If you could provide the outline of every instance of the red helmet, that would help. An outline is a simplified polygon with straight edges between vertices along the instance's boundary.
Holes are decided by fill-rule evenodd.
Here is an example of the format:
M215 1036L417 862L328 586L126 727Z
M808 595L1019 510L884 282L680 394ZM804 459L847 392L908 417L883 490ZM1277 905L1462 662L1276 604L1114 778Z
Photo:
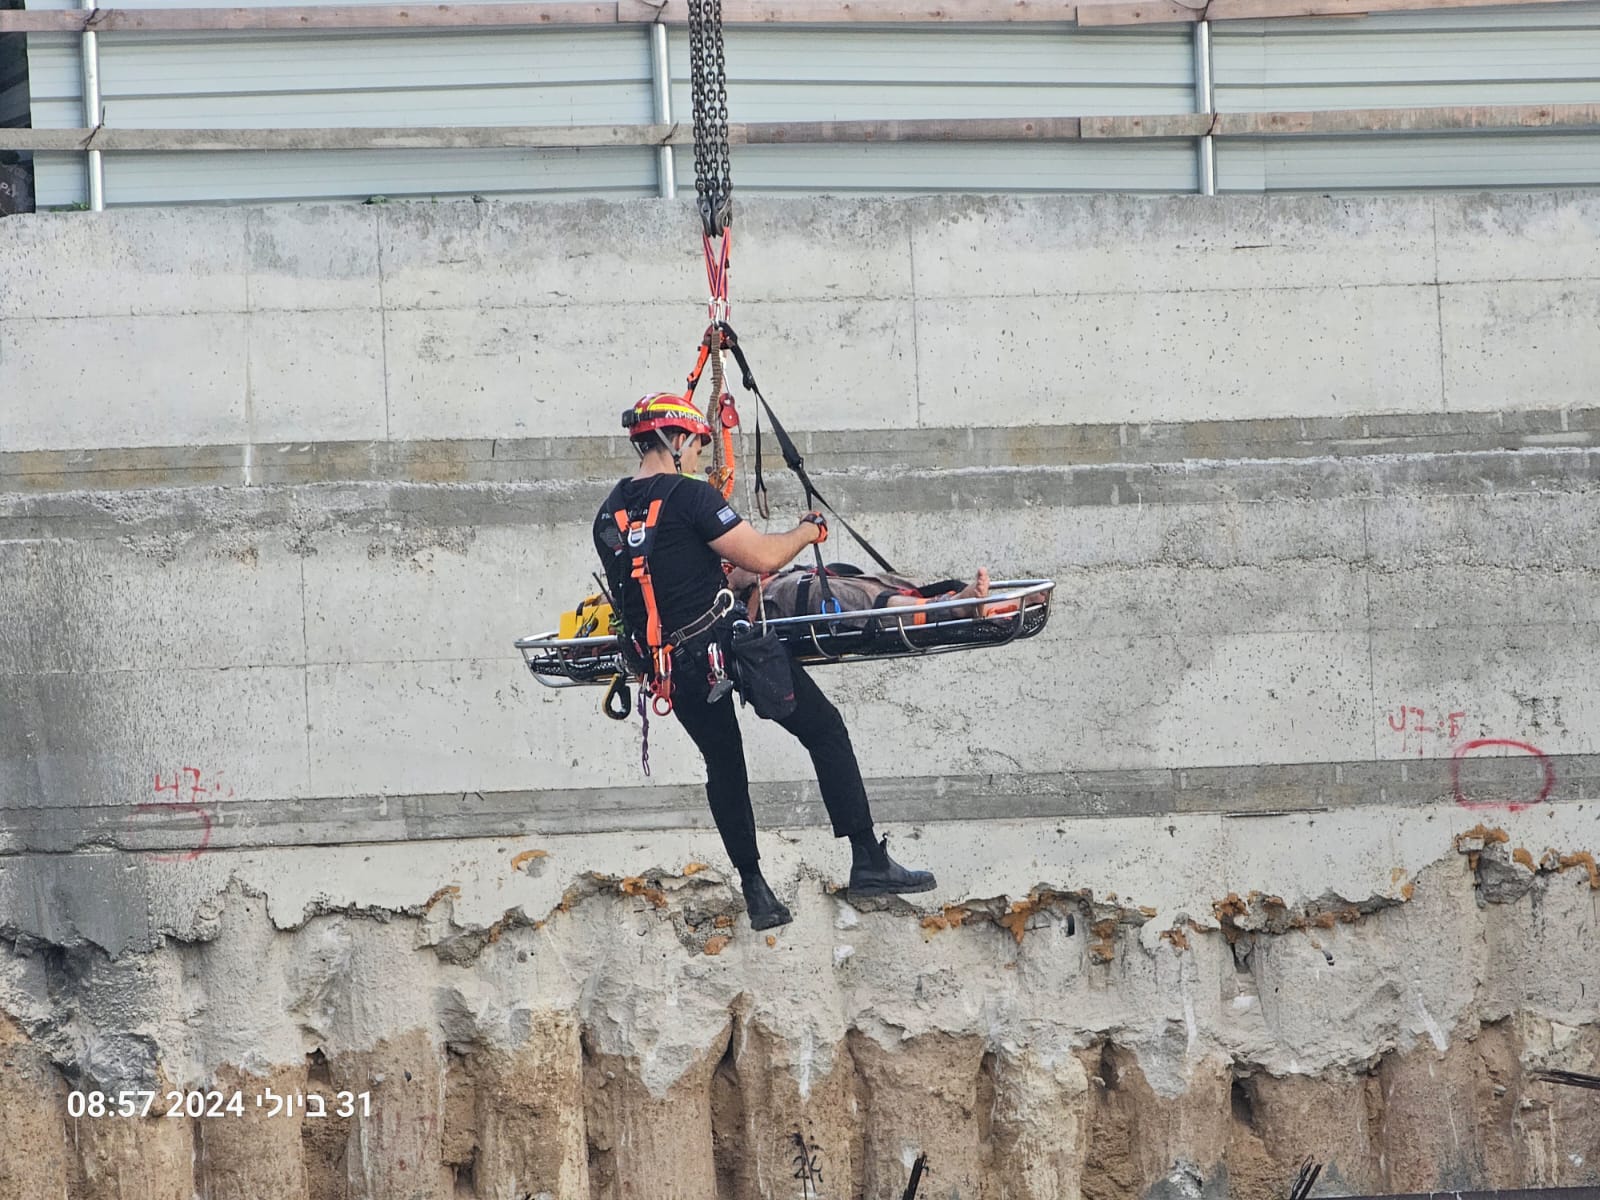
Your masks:
M709 442L712 436L711 428L702 414L687 397L676 393L658 392L643 396L633 407L622 414L622 424L631 439L658 430L683 430Z

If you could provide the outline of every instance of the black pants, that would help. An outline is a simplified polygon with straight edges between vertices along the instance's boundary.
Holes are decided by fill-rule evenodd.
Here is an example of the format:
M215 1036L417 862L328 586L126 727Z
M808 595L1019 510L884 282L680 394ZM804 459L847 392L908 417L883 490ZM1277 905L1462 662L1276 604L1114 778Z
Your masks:
M674 651L672 709L704 758L707 771L706 791L712 814L729 858L737 869L753 868L759 859L743 744L733 692L712 704L706 704L709 687L704 641ZM847 729L838 711L798 662L792 661L796 702L795 712L778 723L801 742L809 752L835 836L842 837L869 831L873 824L866 792Z

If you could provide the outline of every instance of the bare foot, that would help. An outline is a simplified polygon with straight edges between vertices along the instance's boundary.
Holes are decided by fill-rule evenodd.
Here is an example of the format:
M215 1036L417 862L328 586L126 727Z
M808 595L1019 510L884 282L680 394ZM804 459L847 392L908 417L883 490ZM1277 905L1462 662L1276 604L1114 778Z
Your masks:
M990 577L985 567L980 567L973 582L952 597L956 599L980 599L987 596L990 590Z
M986 567L979 567L974 581L961 590L945 597L952 600L963 599L979 600L990 595L990 577ZM949 616L957 618L969 618L979 615L978 606L965 606L949 610Z
M1019 601L1013 599L990 604L978 606L978 615L982 618L992 618L1017 614L1019 607ZM1042 604L1047 599L1048 593L1038 592L1029 594L1022 598L1021 607L1030 607ZM981 591L975 593L980 596L989 595L989 579L986 571L980 571L978 581L974 586L981 586Z

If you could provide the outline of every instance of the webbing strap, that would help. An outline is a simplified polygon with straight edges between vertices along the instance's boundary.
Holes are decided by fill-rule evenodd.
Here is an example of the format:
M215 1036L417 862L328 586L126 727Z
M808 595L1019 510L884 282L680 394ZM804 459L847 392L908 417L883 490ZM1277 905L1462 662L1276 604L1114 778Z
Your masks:
M647 618L646 643L655 677L651 689L657 700L670 706L671 676L671 645L663 642L660 616L648 563L649 544L645 542L638 547L643 552L632 556L631 577L639 584ZM634 521L626 509L615 510L613 518L626 544L631 544L631 535L641 531L648 534L657 524L665 497L651 500L643 521Z
M740 368L744 388L756 396L760 406L767 414L786 464L796 475L805 490L807 507L811 508L813 499L827 509L881 568L890 573L899 572L850 524L815 487L805 469L804 460L757 385L736 334L726 322L719 322L719 327ZM761 475L759 415L758 411L756 451L756 486L759 492L764 492ZM814 544L819 572L823 569L819 550Z
M714 321L725 320L727 314L728 290L732 232L730 227L722 231L718 245L714 247L710 237L703 235L703 253L707 275L710 310L707 315ZM715 309L718 301L723 305L720 313Z

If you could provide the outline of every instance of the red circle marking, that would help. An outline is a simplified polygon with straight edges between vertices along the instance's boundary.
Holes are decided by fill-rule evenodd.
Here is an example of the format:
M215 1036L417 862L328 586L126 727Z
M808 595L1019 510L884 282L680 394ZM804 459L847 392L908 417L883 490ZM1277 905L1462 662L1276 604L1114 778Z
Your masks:
M1552 794L1556 781L1554 767L1545 753L1531 744L1520 740L1497 738L1478 738L1463 743L1453 748L1451 764L1451 784L1455 802L1460 806L1473 809L1507 807L1511 811L1519 811L1532 805L1544 802ZM1520 751L1536 759L1543 769L1544 781L1537 797L1530 801L1474 801L1467 798L1461 789L1460 772L1462 759L1471 752L1484 747L1506 747Z
M154 812L164 812L191 813L199 816L203 827L199 842L192 850L180 855L149 853L149 857L152 861L168 863L193 861L206 851L213 834L213 822L209 812L191 803L168 803L142 803L135 806L135 814Z

